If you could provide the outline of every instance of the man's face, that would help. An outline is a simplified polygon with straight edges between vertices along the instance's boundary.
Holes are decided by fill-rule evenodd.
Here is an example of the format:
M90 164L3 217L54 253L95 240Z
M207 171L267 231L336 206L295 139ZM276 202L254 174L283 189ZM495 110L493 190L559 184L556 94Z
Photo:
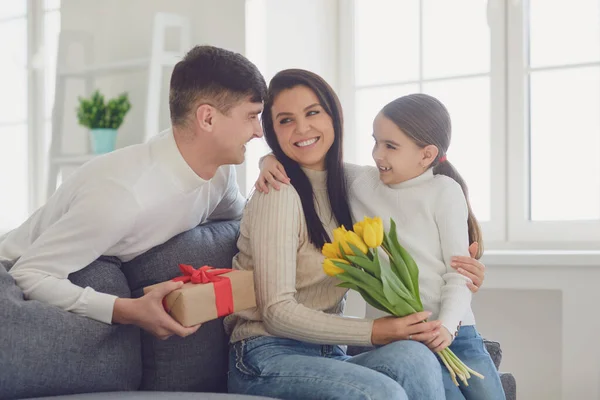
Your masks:
M259 120L259 115L263 109L263 103L252 102L248 100L244 100L231 108L227 114L217 111L217 118L215 122L215 138L218 145L219 157L223 164L242 164L245 158L246 144L254 138L259 138L263 136L262 127Z

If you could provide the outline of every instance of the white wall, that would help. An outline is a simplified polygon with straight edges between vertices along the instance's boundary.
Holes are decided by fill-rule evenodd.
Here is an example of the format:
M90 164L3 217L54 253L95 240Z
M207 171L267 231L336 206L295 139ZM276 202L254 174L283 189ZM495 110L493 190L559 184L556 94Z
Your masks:
M247 0L246 56L256 64L264 75L267 82L278 72L284 69L299 68L310 70L320 75L337 91L338 85L338 0ZM247 162L245 167L246 189L251 189L259 173L258 158L270 151L264 141L255 140L247 148Z

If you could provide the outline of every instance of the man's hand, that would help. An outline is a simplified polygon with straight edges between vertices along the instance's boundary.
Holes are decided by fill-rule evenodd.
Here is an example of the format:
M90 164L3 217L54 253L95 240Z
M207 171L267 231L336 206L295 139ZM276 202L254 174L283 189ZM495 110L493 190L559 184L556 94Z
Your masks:
M282 164L278 161L274 155L268 154L259 162L260 174L255 184L255 188L260 192L264 193L268 193L269 191L267 183L269 183L277 190L281 189L279 183L289 184L290 180Z
M469 247L469 252L472 257L466 257L462 256L458 257L453 257L451 261L451 267L457 270L457 272L471 279L473 283L467 283L467 285L472 292L476 293L480 288L483 283L485 275L485 265L476 259L475 259L478 249L478 243L474 242Z
M169 281L156 286L154 289L142 297L137 299L120 298L116 300L113 312L113 322L123 324L133 324L149 332L157 338L164 340L175 334L181 337L186 337L196 332L201 325L192 326L187 328L181 325L165 312L162 303L162 299L168 294L182 286L184 282L175 282Z
M453 338L450 332L443 326L441 326L439 335L424 343L434 352L437 353L448 347L452 342Z

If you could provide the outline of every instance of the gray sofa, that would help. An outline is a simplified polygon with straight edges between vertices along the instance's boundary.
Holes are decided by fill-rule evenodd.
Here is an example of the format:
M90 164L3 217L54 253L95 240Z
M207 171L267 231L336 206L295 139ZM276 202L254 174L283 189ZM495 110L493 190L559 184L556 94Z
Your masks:
M185 339L173 337L163 342L132 326L108 325L69 313L36 301L26 301L7 270L11 266L4 264L0 271L0 399L39 398L46 396L61 396L65 399L140 399L162 398L207 400L244 399L253 397L226 394L228 341L221 319L205 323L197 333ZM236 249L235 245L239 223L227 221L206 224L183 234L127 263L122 263L114 257L105 257L69 277L73 282L81 286L91 286L100 291L124 297L140 297L144 286L167 280L179 274L178 263L185 263L200 266L206 264L228 269ZM514 377L504 374L503 380L508 399L515 399ZM488 347L499 364L500 352L498 345L489 343Z

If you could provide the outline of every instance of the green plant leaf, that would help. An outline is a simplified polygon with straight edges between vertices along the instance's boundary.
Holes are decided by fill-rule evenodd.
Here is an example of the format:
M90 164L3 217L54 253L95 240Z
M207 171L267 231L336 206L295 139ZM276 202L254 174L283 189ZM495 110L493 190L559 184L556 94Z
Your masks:
M390 268L382 267L382 281L384 293L393 306L402 303L407 303L414 311L421 311L418 303L412 293L408 292L396 274ZM388 292L385 290L391 290L395 296ZM393 302L390 297L395 297Z
M410 275L407 267L401 255L398 251L399 244L397 239L396 228L395 222L391 218L390 228L388 240L389 248L388 250L391 254L391 263L395 269L398 276L402 281L407 289L413 294L415 293L412 279Z
M398 252L402 258L407 269L410 277L413 284L413 292L415 297L418 301L421 308L422 308L422 301L420 297L419 276L419 272L417 264L409 253L405 248L398 244Z
M345 264L340 262L333 261L333 264L344 270L344 273L338 274L337 277L341 280L345 280L356 285L368 293L370 297L371 297L381 304L385 304L391 308L391 305L387 303L386 297L383 293L383 289L382 282L364 271L354 266Z
M342 282L336 286L354 290L360 294L363 299L369 304L373 307L382 311L393 315L393 310L388 309L386 305L383 305L373 298L364 290L355 284L348 282Z
M375 261L370 259L367 255L360 254L357 256L346 256L347 260L361 268L362 268L376 278L380 278L380 269L379 265ZM354 251L354 247L352 250Z
M125 116L131 107L127 94L123 93L116 98L110 100L106 103L103 95L97 90L88 99L79 97L79 106L77 110L77 117L80 124L91 129L98 128L109 128L118 129L121 125Z

